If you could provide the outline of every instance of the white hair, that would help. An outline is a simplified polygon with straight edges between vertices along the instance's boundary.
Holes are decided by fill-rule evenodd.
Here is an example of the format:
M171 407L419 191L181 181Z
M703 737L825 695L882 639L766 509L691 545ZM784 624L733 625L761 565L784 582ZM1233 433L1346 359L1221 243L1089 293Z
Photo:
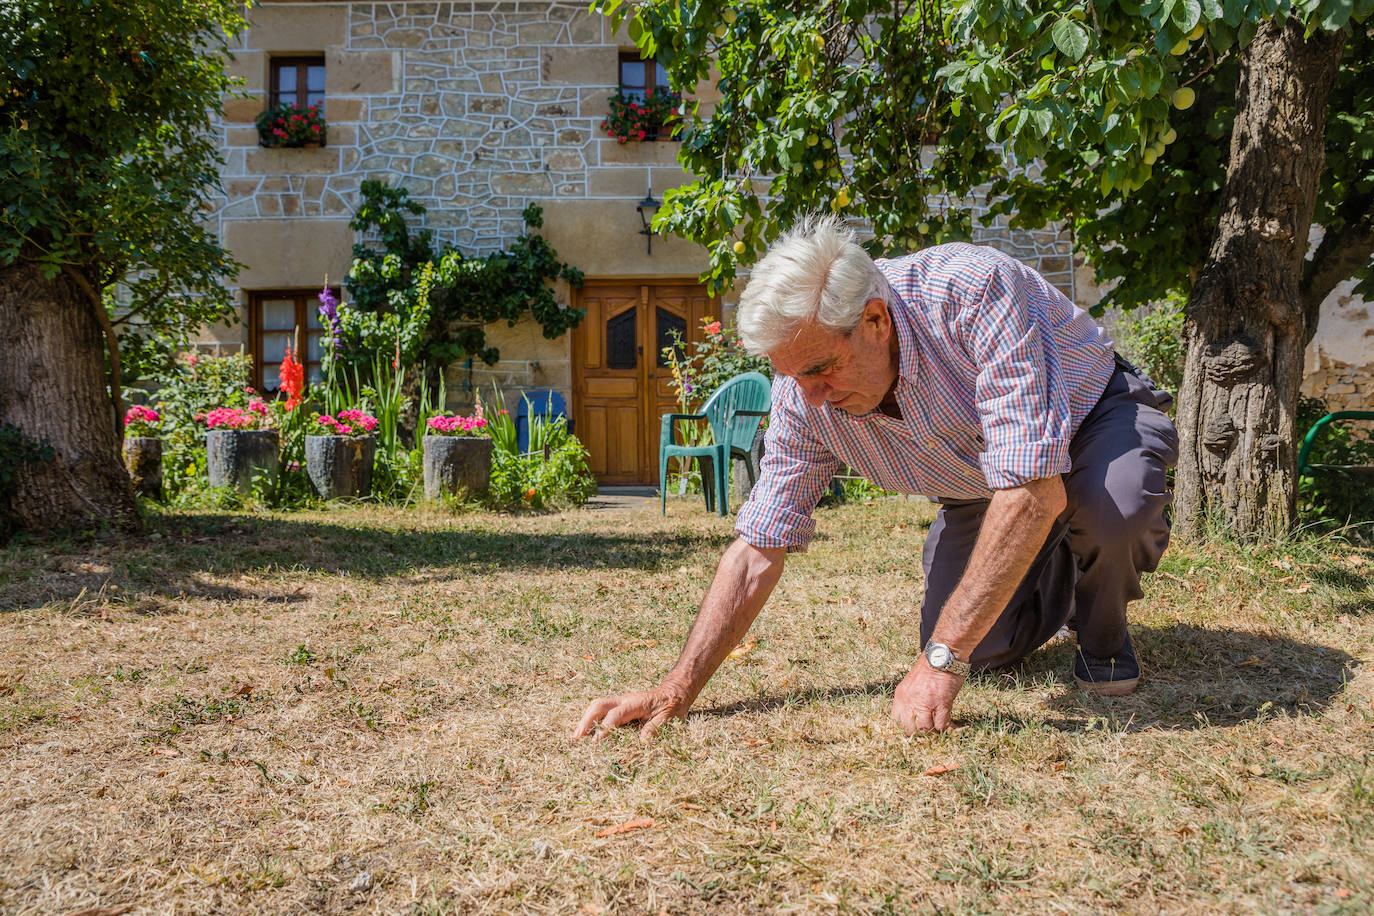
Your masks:
M875 297L891 304L891 288L875 263L857 242L856 234L833 215L809 214L778 239L754 267L737 309L737 324L744 347L754 355L766 354L792 339L802 326L813 323L847 336L860 324L866 303Z

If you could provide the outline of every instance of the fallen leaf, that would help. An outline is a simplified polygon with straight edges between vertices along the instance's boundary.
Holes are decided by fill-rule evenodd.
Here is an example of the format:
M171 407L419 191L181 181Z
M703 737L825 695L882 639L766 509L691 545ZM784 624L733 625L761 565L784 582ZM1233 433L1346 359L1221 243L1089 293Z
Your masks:
M678 807L682 810L691 811L702 811L706 810L703 806L688 802L681 802Z
M1244 661L1239 663L1238 667L1244 668L1260 666L1264 663L1257 657L1252 655Z
M732 659L741 657L747 654L754 649L756 645L756 641L749 641L739 645L729 653L728 658Z
M1356 567L1364 565L1367 560L1362 556L1353 554L1346 557L1347 562Z
M102 906L90 907L70 912L65 916L119 916L134 909L134 905L117 905L113 906Z
M595 837L602 838L637 831L655 826L655 820L650 817L640 817L615 826L608 827L596 832Z
M242 684L233 691L233 695L238 696L245 696L250 695L253 689L252 684Z
M931 767L924 771L923 775L928 776L937 776L947 772L952 771L959 768L957 764L939 764Z
M1289 593L1302 594L1308 592L1311 588L1311 582L1305 582L1293 589L1288 589Z
M588 902L583 905L579 911L579 912L589 914L592 916L597 916L604 912L604 908L595 904Z
M156 747L152 751L152 756L159 757L177 757L181 756L181 752L173 748Z

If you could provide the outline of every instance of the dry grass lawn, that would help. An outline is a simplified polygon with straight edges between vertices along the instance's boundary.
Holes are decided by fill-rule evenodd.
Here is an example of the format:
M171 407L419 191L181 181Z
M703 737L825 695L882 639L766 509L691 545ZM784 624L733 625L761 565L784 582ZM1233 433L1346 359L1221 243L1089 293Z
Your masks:
M685 501L662 520L655 507L519 517L357 507L285 516L165 513L141 539L17 544L0 554L0 910L9 913L351 913L941 912L946 913L1370 913L1374 900L1374 554L1330 539L1259 548L1176 544L1133 617L1146 682L1133 698L1093 701L1072 688L1069 642L1049 645L1019 670L975 679L962 694L954 734L907 740L887 720L893 687L915 658L920 546L931 508L913 500L822 510L820 539L796 558L750 639L706 690L694 715L645 747L628 731L596 744L565 739L591 697L648 684L673 661L719 553L731 538L730 524Z

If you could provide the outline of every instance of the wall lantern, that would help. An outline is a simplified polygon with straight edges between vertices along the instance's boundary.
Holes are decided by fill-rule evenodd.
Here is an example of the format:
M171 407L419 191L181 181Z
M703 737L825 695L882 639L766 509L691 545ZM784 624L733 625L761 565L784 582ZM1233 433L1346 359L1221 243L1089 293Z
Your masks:
M651 227L653 216L663 204L652 196L651 184L646 190L646 197L636 205L636 209L640 215L643 228L638 233L646 237L647 254L652 255L652 238L655 234Z

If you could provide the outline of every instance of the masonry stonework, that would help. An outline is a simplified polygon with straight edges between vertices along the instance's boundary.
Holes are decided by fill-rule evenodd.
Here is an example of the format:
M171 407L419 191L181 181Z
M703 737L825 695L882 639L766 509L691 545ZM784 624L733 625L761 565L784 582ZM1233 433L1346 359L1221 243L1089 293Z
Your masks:
M536 202L545 210L544 234L562 257L594 279L694 279L706 265L704 251L679 239L654 238L650 256L635 205L648 192L658 198L686 181L672 142L620 145L597 129L616 86L618 53L634 47L582 1L485 0L481 2L287 3L264 0L249 12L254 24L242 38L230 71L243 79L244 98L226 98L220 123L225 193L216 200L208 221L235 257L248 265L239 280L241 303L253 289L318 288L327 274L336 283L347 271L355 235L348 227L363 179L404 185L427 210L425 222L437 241L479 255L506 247L521 231L524 206ZM252 120L266 106L271 57L321 53L326 59L327 146L316 149L260 149ZM1362 302L1349 296L1328 301L1334 337L1317 337L1308 353L1308 390L1320 387L1340 406L1374 407L1368 379L1374 359L1374 333ZM570 338L548 341L528 319L511 329L502 324L487 331L503 358L496 366L452 366L453 390L462 394L469 384L500 386L510 399L528 387L553 387L570 396ZM993 226L975 228L975 242L995 245L1032 265L1084 307L1098 301L1090 270L1074 259L1067 230L1011 231L1001 218ZM238 349L247 338L245 324L207 329L202 340L207 349ZM572 292L562 283L555 294L571 306ZM701 99L715 101L715 89L703 87Z

